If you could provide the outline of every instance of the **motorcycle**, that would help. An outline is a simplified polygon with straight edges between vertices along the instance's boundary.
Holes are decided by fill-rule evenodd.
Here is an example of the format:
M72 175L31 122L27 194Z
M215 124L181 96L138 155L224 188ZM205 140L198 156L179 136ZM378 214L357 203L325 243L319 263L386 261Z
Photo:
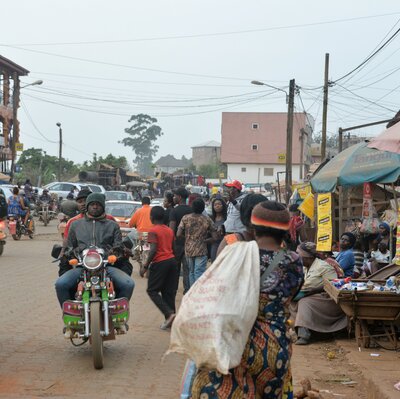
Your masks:
M148 232L139 232L134 228L123 240L126 247L129 245L129 250L130 248L132 253L132 257L137 263L138 261L140 268L144 264L147 259L150 249L150 245L148 242ZM126 243L130 242L130 244Z
M5 239L6 239L7 236L5 232L6 227L6 223L5 220L0 220L0 256L2 255L4 250L4 246L6 243Z
M34 221L32 216L28 216L27 225L26 227L22 222L21 216L17 215L8 215L8 228L9 232L14 240L20 240L22 235L27 235L30 239L34 239L35 225Z
M43 222L44 226L48 226L46 225L55 217L55 213L52 206L49 201L43 201L43 200L38 202L38 212L39 220Z
M92 348L94 369L102 369L104 364L103 342L107 340L114 340L116 334L126 334L126 324L129 319L129 300L125 298L115 298L114 285L107 272L107 264L113 264L118 260L114 254L106 257L103 249L94 246L86 249L81 253L71 252L67 256L71 258L69 262L71 266L82 266L82 272L76 292L75 300L68 300L63 303L63 318L65 327L71 329L70 342L76 347L90 341ZM79 344L75 343L75 339L83 340Z
M63 213L59 213L57 217L59 222L57 227L58 231L61 235L62 239L64 239L64 234L68 220L71 218Z

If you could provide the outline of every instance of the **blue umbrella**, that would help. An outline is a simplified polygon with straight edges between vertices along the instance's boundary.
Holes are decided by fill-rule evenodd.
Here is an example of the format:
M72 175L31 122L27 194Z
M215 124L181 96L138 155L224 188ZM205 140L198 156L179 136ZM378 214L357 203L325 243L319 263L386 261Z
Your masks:
M320 169L311 180L311 185L314 191L318 193L331 192L335 190L337 185L344 186L353 186L360 185L367 182L378 183L393 183L400 177L400 154L385 151L381 151L368 147L368 142L363 142L352 146L341 152Z

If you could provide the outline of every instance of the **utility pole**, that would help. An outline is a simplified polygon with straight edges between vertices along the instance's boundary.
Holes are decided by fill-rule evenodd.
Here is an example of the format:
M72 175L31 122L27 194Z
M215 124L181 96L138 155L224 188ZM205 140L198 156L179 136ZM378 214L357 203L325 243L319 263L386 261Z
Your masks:
M322 132L321 155L321 159L322 163L325 160L326 156L326 152L327 130L327 116L328 96L328 92L329 82L328 78L329 70L329 53L325 53L325 63L324 86L324 93L323 104L322 127Z
M58 181L61 181L61 169L62 151L62 133L61 122L60 124L59 122L55 124L59 127L59 162L58 177Z
M290 80L289 89L288 107L287 122L287 131L286 154L286 170L285 181L286 201L288 205L291 194L292 178L292 153L293 131L293 118L294 106L295 84L295 79Z

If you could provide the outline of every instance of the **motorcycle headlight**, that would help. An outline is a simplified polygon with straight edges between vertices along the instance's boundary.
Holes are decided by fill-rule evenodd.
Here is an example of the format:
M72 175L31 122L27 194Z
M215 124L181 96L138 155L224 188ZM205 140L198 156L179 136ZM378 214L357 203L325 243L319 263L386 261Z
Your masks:
M95 270L101 266L102 264L103 259L102 259L101 255L96 252L89 252L84 256L83 260L83 264L87 269L91 270Z

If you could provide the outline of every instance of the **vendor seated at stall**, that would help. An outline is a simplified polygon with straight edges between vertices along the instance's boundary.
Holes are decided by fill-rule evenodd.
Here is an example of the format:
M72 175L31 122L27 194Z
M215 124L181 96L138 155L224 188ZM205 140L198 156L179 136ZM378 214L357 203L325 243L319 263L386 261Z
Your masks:
M391 260L391 255L386 243L381 241L378 245L378 250L374 251L371 251L370 266L371 275L373 273L374 273L389 264Z
M304 270L304 282L299 292L293 300L290 307L291 318L294 322L298 338L296 345L305 345L310 342L312 331L323 333L331 333L339 331L347 327L347 318L338 305L324 292L323 285L323 280L326 279L330 280L343 277L343 273L340 267L333 259L329 258L329 264L326 260L321 259L322 255L317 253L315 244L311 242L306 242L298 245L297 252L303 260Z
M353 248L356 241L356 238L354 234L349 232L346 232L341 235L340 242L340 251L336 258L336 262L337 261L344 272L345 277L353 277L355 262L355 260L353 252Z

